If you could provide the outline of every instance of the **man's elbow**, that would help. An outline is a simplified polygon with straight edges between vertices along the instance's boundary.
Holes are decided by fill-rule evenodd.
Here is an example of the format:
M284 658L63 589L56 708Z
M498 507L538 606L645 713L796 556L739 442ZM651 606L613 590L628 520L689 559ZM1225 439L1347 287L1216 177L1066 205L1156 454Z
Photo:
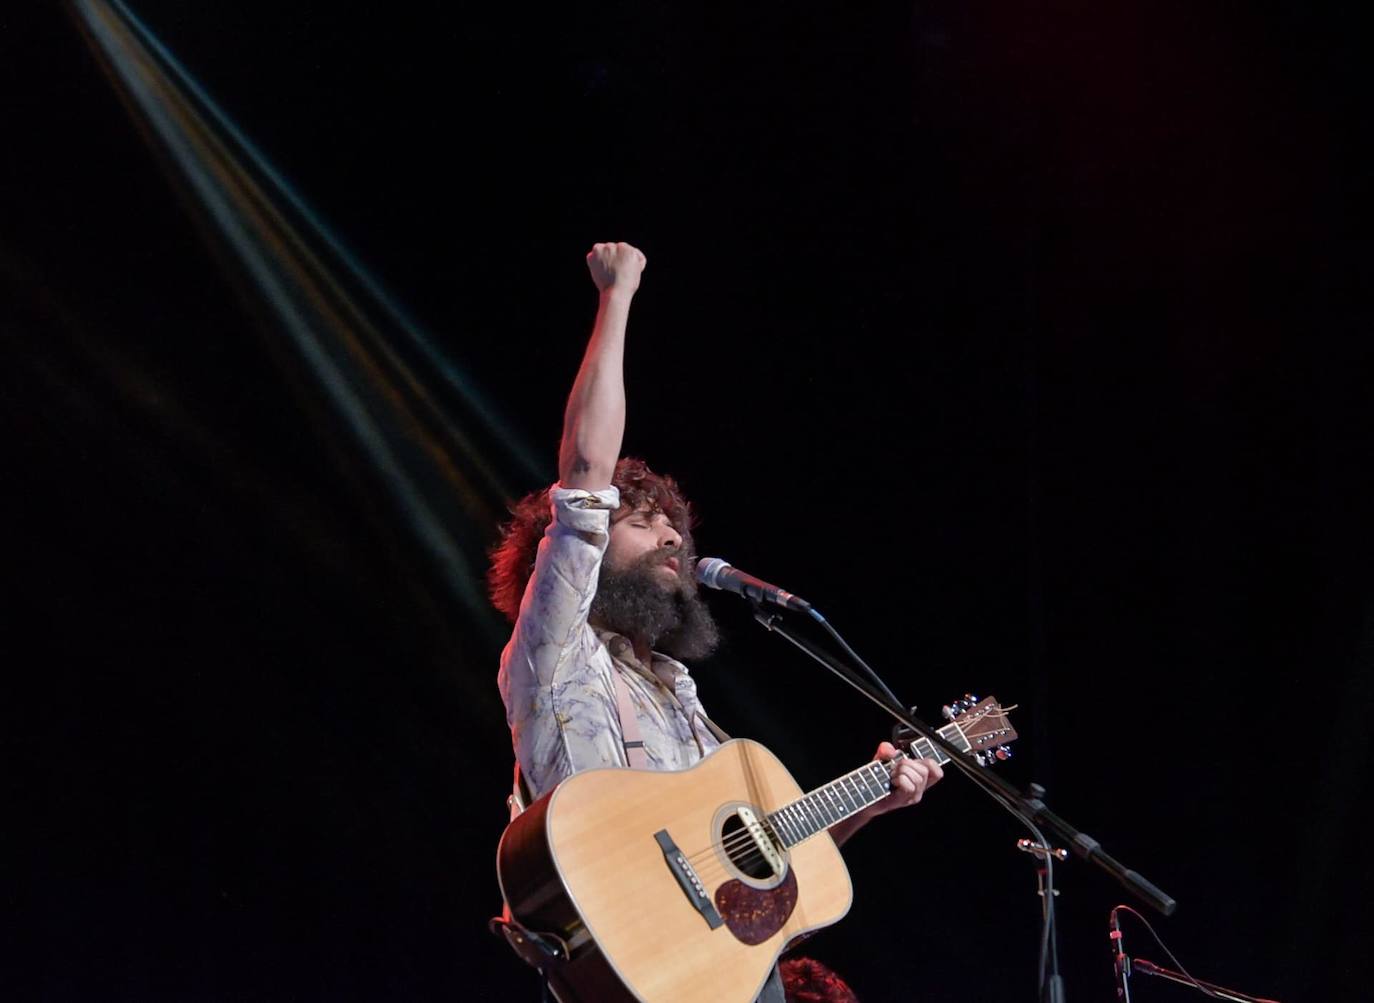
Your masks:
M571 444L571 448L565 449L560 458L559 472L561 485L566 488L575 488L587 490L601 490L611 486L617 458L588 456L589 450L578 449L576 444Z

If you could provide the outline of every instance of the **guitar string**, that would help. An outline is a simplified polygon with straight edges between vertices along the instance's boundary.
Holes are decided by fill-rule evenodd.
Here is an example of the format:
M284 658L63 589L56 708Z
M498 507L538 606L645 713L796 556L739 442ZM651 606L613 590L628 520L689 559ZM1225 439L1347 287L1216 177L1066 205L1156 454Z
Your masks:
M752 835L747 831L735 833L705 849L686 856L699 876L709 874L716 870L728 873L731 863L737 868L743 870L765 860L766 856L757 846ZM789 846L784 846L779 829L772 822L763 822L766 829L771 831L771 836L780 853L785 853ZM825 825L792 844L794 846L830 826ZM857 810L848 814L858 814Z
M875 761L776 810L764 815L763 822L778 837L777 842L781 844L783 833L779 827L769 820L779 812L796 805L804 812L803 820L813 823L818 820L815 813L819 812L819 820L824 823L820 828L806 834L803 839L855 815L890 794L890 789L861 807L839 812L836 819L830 820L826 817L823 805L830 804L830 810L835 811L833 803L827 802L814 806L805 806L802 802L831 790L842 805L853 797L842 789L834 790L839 785L853 777L863 790L869 790L866 783L856 778L874 766L882 766L891 780L891 765L909 757L909 753L901 751L893 759L885 761ZM744 828L700 851L686 856L687 861L695 861L724 850L728 856L731 851L753 844L754 838L748 829ZM938 752L932 745L931 753Z
M891 771L888 767L903 758L910 758L910 752L903 750L899 750L898 755L891 760L883 761L876 760L866 766L854 771L847 775L804 796L800 799L782 807L778 811L797 804L825 791L831 791L851 777L856 777L875 765L883 766L888 771L890 781ZM966 743L970 745L964 752L972 751L972 747L962 727L983 719L996 710L1000 710L1004 715L1007 710L1014 708L1000 708L988 707L957 722L958 727L954 724L948 725L936 732L948 741L955 735L947 736L943 733L947 730L952 731ZM910 743L921 758L931 758L940 759L940 752L929 740L918 739ZM753 840L752 836L746 829L726 839L724 845L729 848L732 838L737 844L744 844ZM853 812L842 813L840 818L828 823L823 827L826 828L863 809L857 809ZM713 851L711 848L699 852L688 857L688 859L695 859ZM929 747L929 753L919 747L922 743ZM770 813L766 818L776 813ZM841 797L841 803L845 800ZM880 797L870 804L882 798ZM824 813L821 818L824 819Z
M805 812L803 819L813 824L817 821L816 812L819 811L820 827L804 835L794 845L860 812L890 794L890 790L861 807L839 812L836 820L827 819L823 805L829 804L831 812L835 810L833 803L828 801L814 806L801 806L801 802L827 791L832 792L842 806L852 796L842 788L835 788L852 777L856 778L874 765L883 766L891 779L891 766L910 756L907 751L899 751L898 755L887 761L876 761L777 810L764 815L761 824L771 831L773 840L784 853L787 848L782 828L772 821L777 813L795 805ZM751 866L765 859L765 854L759 850L752 834L746 827L705 848L684 857L701 873L708 873L705 868L714 858L722 870L728 870L728 865L718 859L722 855L738 867ZM926 741L932 756L920 758L937 758L939 750ZM736 853L751 846L756 847L752 852L737 857ZM919 748L922 740L911 743L917 754L924 751ZM986 716L988 710L978 716ZM866 783L862 789L868 790Z
M686 861L695 862L717 857L722 853L737 865L754 863L765 858L764 854L756 849L753 853L736 858L732 855L737 851L755 844L754 837L747 827L703 849L686 856ZM875 765L883 766L891 779L891 765L911 755L906 750L901 750L890 760L873 762L777 810L781 811L826 792L833 792L842 806L851 796L842 788L836 787L852 777L856 778ZM815 823L814 809L820 809L820 820L826 824L803 836L803 840L856 814L888 795L889 791L860 808L839 812L839 817L832 821L827 819L822 805L802 806L805 821ZM988 707L937 730L943 739L953 738L944 734L946 730L952 731L967 744L968 738L964 728L985 718L996 710L1000 710L1003 717L1010 708ZM927 740L917 739L909 744L923 758L939 758L939 750ZM761 823L772 832L773 841L785 850L782 830L770 820L776 812L765 814ZM923 744L929 746L929 756L919 747ZM829 810L835 810L832 803Z
M712 846L687 856L688 861L694 860L713 853L718 849L730 850L753 843L753 835L746 828L731 834L722 841L711 844ZM833 783L823 788L819 789L776 810L781 811L793 806L798 806L809 798L813 797L835 785ZM780 836L781 832L775 824L768 820L778 812L768 812L763 816L762 823L773 830L774 834ZM832 823L827 821L825 828L857 813L863 809L856 809L843 814ZM868 768L866 767L834 782L839 783ZM878 765L887 768L887 763L876 761L869 766ZM871 805L889 794L890 790L874 800ZM824 822L826 816L822 813L820 817ZM899 760L895 759L886 762L896 762ZM808 820L815 821L809 816Z
M765 853L759 849L751 833L746 829L731 835L707 848L685 856L698 878L704 881L714 880L718 875L730 874L734 870L746 872L761 862L771 866ZM820 820L821 825L790 845L784 845L779 828L770 820L775 813L766 814L761 824L770 832L780 854L842 821L859 813L863 808L856 808L839 814L838 818L828 821L822 809L818 817L809 814L806 819L813 824ZM886 792L864 807L882 800ZM744 849L750 849L745 853L739 853Z
M827 801L815 806L804 806L800 803L830 790L843 806L852 796L841 790L834 791L835 787L852 777L856 778L875 765L883 767L891 780L890 765L909 757L907 753L903 752L891 760L874 762L773 812L764 815L762 824L771 829L779 845L783 842L783 831L770 820L777 812L793 806L799 806L804 813L803 820L814 824L818 820L824 823L821 827L805 835L804 839L855 815L890 794L890 789L863 806L837 812L838 816L834 821L827 819L823 805L829 804L831 811L836 811L832 802ZM745 828L702 850L686 856L689 863L717 854L720 850L733 859L732 852L754 844L754 836ZM762 859L764 854L756 852L753 858ZM860 789L869 790L865 782ZM739 860L748 861L747 857Z
M875 765L883 766L890 780L893 766L912 754L900 749L898 755L887 761L875 761L773 812L764 814L760 823L770 834L770 839L784 854L788 848L782 830L772 820L777 812L798 804L806 813L804 819L813 824L817 821L814 811L819 810L820 827L804 835L792 847L856 814L886 797L890 790L862 807L842 812L833 821L826 818L824 804L834 811L834 804L828 800L813 806L802 806L802 802L828 791L843 805L852 795L839 785L851 778L856 778ZM700 878L717 872L729 873L731 864L740 871L767 860L766 855L758 849L752 833L746 827L701 850L685 856ZM938 749L927 740L918 739L910 743L915 752L923 758L940 758ZM964 729L951 724L937 731L943 738L952 738L943 733L949 729L970 746L965 753L973 750ZM956 725L965 726L983 719L993 712L994 708L986 708L974 717L962 719ZM925 756L921 744L929 746L931 755ZM742 854L738 852L752 846L752 851ZM1015 708L998 708L1004 716L1006 711ZM862 789L868 791L866 783Z
M767 859L765 853L758 848L753 836L748 830L737 832L708 848L690 855L685 859L694 862L694 868L701 876L717 870L729 871L729 862L739 869L744 870ZM819 816L808 816L806 820L813 824L820 820L823 824L790 844L785 844L782 830L772 819L774 813L768 814L762 824L769 833L779 852L784 853L790 848L848 818L855 816L865 808L887 796L886 792L862 807L852 808L842 812L837 811L838 817L832 821L828 820L822 810Z
M690 855L687 859L696 862L692 866L699 879L708 882L716 880L718 876L739 872L748 873L750 869L762 863L771 869L772 864L757 846L751 834L746 830L735 834L709 848ZM863 809L856 809L843 813L833 821L825 821L825 815L820 815L824 824L790 845L784 845L780 830L771 820L775 812L765 816L763 824L770 831L780 853L785 853L790 848L847 818L856 814ZM752 849L746 853L737 852L752 845ZM761 880L768 880L763 876L754 876ZM817 820L813 817L809 817L812 824Z
M756 845L753 835L746 828L732 834L704 849L688 855L684 858L690 862L703 861L709 863L711 858L717 858L722 854L739 866L752 864L764 859L764 853L756 849L750 854L736 857L735 852ZM825 824L803 836L803 840L848 818L852 817L889 794L890 789L863 806L837 813L838 817L832 821L827 819L823 809L819 805L812 811L808 810L804 818L813 824L819 820ZM771 820L778 812L764 814L761 824L770 831L780 850L785 851L783 831ZM780 811L832 788L850 777L863 772L866 767L783 807ZM888 764L899 762L906 755L885 762L876 761L868 766L879 765L888 771L890 782L891 772ZM846 800L837 792L835 796L844 804ZM836 811L832 804L830 810Z

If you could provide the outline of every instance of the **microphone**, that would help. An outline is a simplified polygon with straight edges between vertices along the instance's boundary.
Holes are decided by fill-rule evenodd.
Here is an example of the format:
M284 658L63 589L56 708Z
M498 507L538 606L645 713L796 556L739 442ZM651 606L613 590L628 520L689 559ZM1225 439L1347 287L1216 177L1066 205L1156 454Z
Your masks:
M695 575L698 582L710 588L731 591L758 602L769 602L788 609L809 613L812 606L796 595L738 570L720 558L700 558L695 565Z
M1124 940L1118 918L1118 908L1113 908L1110 913L1109 938L1112 946L1114 970L1116 982L1116 998L1123 1003L1129 1003L1130 998L1128 986L1128 980L1131 970L1131 961L1124 953Z

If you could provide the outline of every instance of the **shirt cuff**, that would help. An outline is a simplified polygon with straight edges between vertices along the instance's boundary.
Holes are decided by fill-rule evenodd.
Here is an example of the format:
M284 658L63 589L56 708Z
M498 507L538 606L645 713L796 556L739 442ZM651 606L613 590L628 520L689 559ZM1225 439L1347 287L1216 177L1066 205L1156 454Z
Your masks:
M619 489L613 486L595 491L565 488L556 483L549 491L553 520L559 524L581 532L608 532L610 512L620 507Z

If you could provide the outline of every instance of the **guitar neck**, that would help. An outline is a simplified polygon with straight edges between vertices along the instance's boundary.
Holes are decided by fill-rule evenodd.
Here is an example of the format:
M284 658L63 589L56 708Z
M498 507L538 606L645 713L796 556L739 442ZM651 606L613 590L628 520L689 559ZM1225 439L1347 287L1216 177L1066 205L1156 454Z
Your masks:
M784 847L794 846L806 839L839 823L887 796L891 790L891 776L896 765L908 755L900 750L892 760L871 762L815 790L769 814L766 820ZM918 758L932 758L942 765L949 761L949 757L927 739L921 738L911 742L911 754ZM938 735L962 751L968 751L973 747L955 722L938 729Z

